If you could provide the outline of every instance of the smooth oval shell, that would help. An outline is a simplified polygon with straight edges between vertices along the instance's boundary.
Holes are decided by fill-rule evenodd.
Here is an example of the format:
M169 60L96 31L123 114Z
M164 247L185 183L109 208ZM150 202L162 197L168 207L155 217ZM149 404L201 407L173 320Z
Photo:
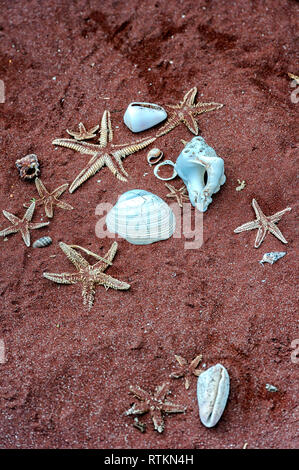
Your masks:
M52 243L52 241L51 237L47 236L43 237L42 237L34 242L32 246L34 247L32 248L40 248L48 246Z
M229 393L230 382L228 373L224 366L218 363L204 372L198 377L197 388L197 396L199 409L199 413L201 421L206 427L211 427L215 426L221 417L226 405Z
M135 189L127 192L121 195L117 203L108 213L106 219L106 224L109 231L117 234L132 244L140 245L144 245L167 239L174 233L175 227L175 217L173 212L167 204L158 196L145 190Z
M162 122L167 118L167 114L165 110L160 106L152 103L132 102L128 107L124 115L124 122L129 129L133 132L140 132L144 130L148 129Z

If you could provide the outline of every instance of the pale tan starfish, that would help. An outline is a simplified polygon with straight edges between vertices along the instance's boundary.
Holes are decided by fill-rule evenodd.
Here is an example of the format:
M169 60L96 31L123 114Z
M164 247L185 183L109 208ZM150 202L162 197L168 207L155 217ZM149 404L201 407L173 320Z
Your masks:
M124 413L127 415L141 415L150 412L152 420L154 425L154 429L160 433L162 433L165 426L163 416L164 413L180 413L186 411L186 407L171 402L166 399L166 396L169 392L169 384L164 383L160 386L156 387L154 394L145 391L138 386L130 386L130 392L142 402L139 404L134 403L132 407Z
M69 189L71 193L88 179L101 169L105 164L120 181L127 181L128 174L124 169L121 159L144 148L156 140L155 138L150 138L130 144L113 145L112 143L113 135L110 116L110 111L104 111L101 123L100 138L100 144L94 144L83 142L79 144L72 139L56 139L51 143L72 149L83 154L93 155L86 167L82 170L72 183ZM119 166L120 170L117 169L114 165L113 158ZM116 147L123 147L122 149L116 150Z
M281 232L275 224L280 221L281 217L287 212L291 210L290 207L278 212L271 216L265 216L260 207L255 199L252 200L252 205L257 217L256 220L246 223L238 227L233 232L238 233L249 230L258 229L258 231L254 246L257 248L261 245L268 231L276 237L282 242L286 244L288 242L284 237Z
M181 123L184 123L187 127L193 134L198 135L198 126L194 116L196 116L203 113L219 109L223 107L223 104L211 102L205 103L200 102L194 105L194 100L197 93L197 89L198 88L194 87L186 93L183 99L179 104L173 105L165 105L174 110L171 114L165 125L160 129L156 136L159 137L167 133L173 129Z
M185 388L188 390L190 386L190 377L193 375L198 376L204 371L196 369L199 363L200 363L202 359L202 355L200 354L195 357L189 364L187 360L181 356L177 355L175 355L175 359L176 359L180 366L180 368L176 371L170 374L170 378L179 378L184 377L185 381Z
M97 125L93 127L89 130L87 131L83 123L81 121L78 126L79 128L79 132L71 131L67 129L66 132L77 140L79 141L84 140L92 139L92 138L96 137L96 133L99 128L99 125Z
M31 246L30 245L30 230L37 229L49 225L50 222L36 223L32 223L31 221L35 208L35 202L33 201L30 206L27 210L23 218L21 219L14 215L4 210L3 211L4 216L10 221L13 225L1 231L0 232L0 236L6 236L10 234L20 232L22 236L24 242L27 247Z
M78 271L74 273L62 273L60 274L44 272L42 276L54 282L65 284L75 284L81 282L82 284L82 288L83 304L88 306L89 311L93 304L96 285L103 285L107 291L110 288L121 290L126 290L130 288L130 285L125 282L116 279L104 273L107 266L112 264L112 261L117 251L118 244L114 242L107 253L103 258L96 254L86 249L76 245L68 245L60 241L59 245L70 261L74 264ZM98 259L99 261L93 265L89 264L86 259L77 252L76 249L80 249L86 253Z
M186 194L187 189L185 185L184 185L179 189L177 189L173 186L167 183L165 183L165 185L171 192L166 195L166 197L171 198L176 198L177 201L180 207L183 207L183 202L189 202L189 198L187 192Z
M60 186L50 193L48 191L40 179L36 177L35 181L36 187L40 197L40 199L35 200L36 207L44 204L46 214L48 218L53 218L53 206L56 205L56 206L66 210L71 210L74 208L70 204L57 200L61 195L68 187L68 183L64 184ZM30 204L24 204L24 207L28 207Z

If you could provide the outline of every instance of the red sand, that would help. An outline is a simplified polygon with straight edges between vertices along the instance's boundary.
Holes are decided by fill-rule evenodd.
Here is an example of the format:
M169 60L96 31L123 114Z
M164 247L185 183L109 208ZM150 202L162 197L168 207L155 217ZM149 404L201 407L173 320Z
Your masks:
M80 285L62 287L41 277L43 272L75 271L58 246L59 241L78 244L103 255L109 248L112 240L95 237L96 207L101 202L115 203L119 195L132 188L143 188L165 198L167 190L162 182L156 179L146 161L147 148L123 161L130 176L127 184L115 179L106 167L71 195L67 191L61 198L75 207L71 212L56 209L51 226L32 232L32 240L50 234L54 244L42 250L26 248L18 233L1 240L0 337L4 342L7 362L0 365L0 448L242 448L246 442L249 448L294 448L298 446L298 365L291 361L292 341L298 337L294 247L296 202L296 105L291 100L292 87L286 72L298 73L295 59L296 17L299 8L295 1L153 1L147 0L111 1L37 2L1 1L1 79L5 82L6 102L0 105L1 144L0 207L22 217L23 203L36 195L34 184L19 180L15 160L29 153L36 153L41 163L41 178L49 189L73 180L89 158L50 144L54 137L67 137L65 129L75 129L80 120L90 127L98 123L105 108L111 111L116 144L136 139L121 121L130 101L147 101L162 104L177 103L191 87L198 86L197 100L224 102L225 108L198 117L202 135L224 160L227 180L204 216L204 245L198 250L184 250L185 239L172 239L147 246L134 246L121 239L114 263L106 273L132 284L126 293L97 287L94 306L90 313L83 309ZM199 421L196 397L196 377L186 392L182 380L167 379L176 366L175 353L190 360L201 352L207 368L221 361L231 377L231 392L223 417L216 427L208 430ZM148 425L145 434L133 427L133 418L123 416L134 400L128 393L130 384L152 390L166 380L171 381L172 401L188 406L187 413L165 417L165 432L155 432L148 413L139 419ZM253 247L257 231L233 234L235 227L254 218L251 201L254 196L268 216L291 205L292 209L278 224L289 244L285 246L270 234L258 250ZM155 142L174 162L183 147L179 139L190 140L193 136L183 125ZM272 266L257 263L266 251L284 251L288 254ZM41 207L37 209L33 221L46 220ZM236 192L237 179L246 180L246 189ZM279 391L273 394L265 389L266 382L275 385ZM1 214L0 230L10 224ZM141 134L151 136L154 129Z

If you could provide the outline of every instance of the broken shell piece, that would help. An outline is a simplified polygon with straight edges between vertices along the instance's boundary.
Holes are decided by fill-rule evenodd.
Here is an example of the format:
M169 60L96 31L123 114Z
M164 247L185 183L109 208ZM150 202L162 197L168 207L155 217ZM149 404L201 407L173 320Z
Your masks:
M272 264L273 264L279 259L286 255L286 252L267 252L269 253L265 253L261 261L258 262L261 264L262 264L266 262Z
M267 385L265 387L267 391L272 392L277 392L278 390L278 388L273 385L269 384L265 384Z
M156 148L153 148L148 152L147 157L147 162L151 165L157 164L163 157L164 154L163 153L160 149Z
M32 248L42 248L48 246L52 243L52 241L51 237L47 236L43 237L42 237L34 242L32 246L34 247Z
M129 129L133 132L140 132L148 129L162 122L167 118L167 114L165 110L161 106L154 104L149 103L133 102L128 107L124 115L124 122Z
M221 417L226 405L229 393L229 376L225 367L218 363L201 374L198 379L197 386L197 396L199 409L199 413L201 421L206 427L211 427L215 426Z
M166 203L158 196L145 190L135 189L122 194L115 205L108 213L106 219L106 224L109 231L117 234L132 244L140 245L144 245L167 239L174 233L176 223L174 213Z
M21 159L17 160L15 163L19 171L20 177L23 179L31 179L39 175L40 172L39 167L39 163L37 157L38 156L34 154L31 154L27 155Z

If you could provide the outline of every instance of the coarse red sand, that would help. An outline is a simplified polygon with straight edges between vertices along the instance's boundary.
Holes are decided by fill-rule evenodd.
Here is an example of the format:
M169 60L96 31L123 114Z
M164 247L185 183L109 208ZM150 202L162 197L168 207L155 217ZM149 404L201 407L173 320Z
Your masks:
M50 190L74 179L90 157L51 145L54 137L67 137L66 129L75 129L81 120L90 128L99 122L105 108L111 112L115 144L155 134L155 128L134 136L123 124L123 114L130 101L146 101L163 105L179 102L190 88L198 86L197 100L224 102L225 108L199 116L200 133L224 160L227 180L203 217L204 243L200 249L185 249L186 238L176 238L146 246L134 246L120 239L118 253L107 273L131 284L130 291L106 290L99 285L91 312L83 309L80 285L62 286L43 278L42 272L76 271L58 246L58 241L80 245L104 255L113 240L95 237L98 203L114 204L121 193L134 188L146 189L164 198L168 191L146 162L147 148L123 160L130 177L127 183L118 181L106 167L72 194L66 191L60 198L75 207L73 211L56 210L49 226L32 232L32 241L49 234L54 244L43 249L26 248L19 234L1 238L0 338L5 347L5 362L0 365L0 448L214 448L283 448L298 448L298 366L292 344L299 337L295 249L296 173L297 94L287 73L299 74L296 58L296 19L299 4L290 0L240 1L152 0L0 1L0 29L1 49L0 78L5 84L5 103L1 105L0 208L23 217L23 203L37 196L34 183L20 180L14 161L29 153L37 153L41 166L41 178ZM199 420L196 393L196 376L187 392L183 380L169 379L169 374L177 368L175 353L190 360L201 352L206 369L220 361L227 369L231 379L231 390L225 411L216 428L206 429ZM188 406L186 413L166 416L164 433L155 432L148 413L138 419L147 426L144 434L133 426L134 419L123 415L135 400L128 392L131 384L151 391L167 379L170 383L172 401ZM289 243L284 245L269 233L259 249L254 248L256 231L233 234L235 227L254 219L251 201L255 197L267 216L289 206L293 209L277 224ZM180 139L190 140L193 136L183 124L154 143L174 162L183 147ZM288 254L273 265L258 263L265 252L286 250ZM32 221L46 220L43 209L38 207ZM247 181L245 189L237 193L238 179ZM0 213L0 230L10 224ZM267 382L279 388L277 392L266 391ZM172 183L179 188L179 177Z

